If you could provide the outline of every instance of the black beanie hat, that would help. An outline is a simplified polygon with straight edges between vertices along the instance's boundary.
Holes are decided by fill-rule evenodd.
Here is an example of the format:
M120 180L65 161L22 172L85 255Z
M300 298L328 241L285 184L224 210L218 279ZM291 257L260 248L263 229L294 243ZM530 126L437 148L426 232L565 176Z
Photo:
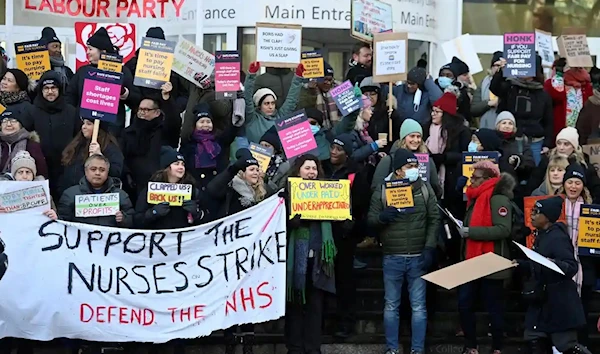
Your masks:
M502 146L502 140L497 131L495 130L484 128L482 128L475 131L474 133L479 140L485 152L486 151L499 151Z
M498 61L503 57L504 53L501 51L497 51L493 53L491 61L490 66L491 67Z
M41 40L43 44L47 45L50 43L56 42L61 43L61 42L57 36L54 29L51 27L44 27L41 33Z
M202 118L209 118L212 122L213 118L212 115L210 111L210 106L206 103L199 103L194 107L193 111L195 118L195 122Z
M395 171L400 169L404 166L411 163L418 163L418 160L414 153L406 149L398 149L395 153L393 159L393 170Z
M15 78L15 81L17 85L21 91L27 91L28 89L29 80L26 74L22 71L20 69L12 68L13 69L9 69L6 71L12 73Z
M280 152L282 148L281 144L280 139L275 128L275 126L273 126L263 134L264 135L260 138L259 142L264 142L268 143L273 146L276 152Z
M353 148L353 143L354 139L352 135L348 133L344 133L339 135L335 137L332 143L338 145L342 147L348 157L352 156Z
M547 199L539 200L535 203L535 207L536 207L539 213L545 215L551 223L555 223L560 217L562 212L564 199L559 196L555 196Z
M241 160L245 161L242 171L245 171L248 166L254 165L259 166L259 165L258 161L257 161L249 150L245 148L241 148L243 149L239 149L236 153L236 157L238 161Z
M113 53L115 52L115 48L106 29L104 27L100 27L87 41L87 44L100 50L105 50L106 52Z
M37 94L43 98L42 93L43 87L46 85L53 85L57 87L59 91L59 97L63 93L62 91L63 87L60 75L57 71L51 70L44 73L39 80L37 84L36 89Z
M16 114L14 114L14 112L10 110L6 109L0 116L0 121L1 121L6 118L7 119L16 119L22 126L23 124L21 117L24 115Z
M334 70L330 64L328 62L324 61L324 68L325 76L334 76Z
M443 70L448 70L452 71L451 68L451 64L449 63L447 64L446 64L440 67L438 74L438 76L441 76Z
M470 70L467 64L457 57L453 57L451 62L450 64L450 68L454 75L456 77L470 72Z
M319 123L320 126L323 126L324 119L323 114L321 111L313 107L310 107L305 109L305 113L307 118L311 118L315 120Z
M585 170L579 163L573 162L572 161L567 168L563 178L563 183L565 183L568 179L573 178L577 178L581 180L584 186L586 185L586 175Z
M161 169L165 169L169 167L172 163L179 161L183 161L185 162L184 156L171 147L169 146L162 146L160 152L160 165Z
M160 39L165 40L165 36L164 31L161 27L150 27L146 33L146 37L151 38Z

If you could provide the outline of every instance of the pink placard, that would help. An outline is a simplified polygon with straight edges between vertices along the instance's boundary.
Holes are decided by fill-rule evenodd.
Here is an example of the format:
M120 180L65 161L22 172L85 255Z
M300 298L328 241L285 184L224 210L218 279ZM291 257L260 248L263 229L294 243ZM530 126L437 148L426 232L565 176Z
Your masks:
M286 129L279 131L279 135L283 148L288 159L301 155L317 148L317 143L311 131L310 124L307 120L303 121Z
M221 63L215 63L215 91L220 92L234 92L240 89L240 62L223 62Z
M93 80L85 79L83 87L81 104L81 108L86 109L109 113L110 114L117 114L118 111L121 85L111 84Z

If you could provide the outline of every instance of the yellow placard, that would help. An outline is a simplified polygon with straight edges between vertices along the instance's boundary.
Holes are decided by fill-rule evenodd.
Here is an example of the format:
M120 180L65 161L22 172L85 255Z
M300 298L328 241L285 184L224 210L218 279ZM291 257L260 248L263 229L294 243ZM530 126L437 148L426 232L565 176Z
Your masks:
M339 221L352 219L350 203L350 181L345 179L339 180L307 180L300 178L288 178L290 193L290 219L297 214L301 214L301 219L310 220L326 220Z
M463 152L462 168L462 172L463 176L467 177L467 185L463 188L463 193L466 193L466 189L471 183L471 177L474 171L473 166L475 163L488 160L494 162L498 168L499 152L479 152L473 153L467 152Z
M499 97L497 96L490 91L489 94L489 99L490 101L493 100L497 99Z
M385 189L386 207L390 206L395 207L399 209L409 209L414 207L414 202L412 188L408 180L399 180L397 181L391 181L385 183Z
M39 80L44 72L51 70L51 67L49 53L46 46L39 41L31 41L27 42L16 43L15 48L17 67L25 73L29 79L35 80Z
M303 74L303 78L321 78L325 76L324 65L324 60L321 53L317 51L309 51L301 53L301 62L304 67L305 71Z
M578 251L580 255L595 255L600 256L600 205L582 205L580 211L578 237L577 246L578 244Z
M255 143L250 143L249 149L254 158L259 162L259 168L265 173L266 173L273 155L273 149L264 147Z
M148 182L147 203L150 204L159 204L167 201L171 206L181 206L185 200L191 200L193 187L191 184L164 183L158 182Z
M98 62L98 69L106 71L121 73L122 71L122 65L123 57L120 55L114 54L102 53Z
M0 104L0 116L6 109L6 107Z
M144 87L159 89L164 83L169 82L174 58L174 54L176 42L144 37L140 49L137 62L134 81L134 85Z

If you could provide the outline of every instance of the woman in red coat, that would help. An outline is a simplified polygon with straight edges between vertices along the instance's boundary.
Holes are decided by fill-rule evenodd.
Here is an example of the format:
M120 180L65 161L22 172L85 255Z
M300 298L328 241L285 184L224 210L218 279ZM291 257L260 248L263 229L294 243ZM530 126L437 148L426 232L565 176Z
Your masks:
M566 126L575 127L580 112L588 98L593 95L593 90L589 74L584 68L569 68L566 64L566 58L558 58L553 65L553 76L545 82L544 88L552 98L554 110L554 137Z

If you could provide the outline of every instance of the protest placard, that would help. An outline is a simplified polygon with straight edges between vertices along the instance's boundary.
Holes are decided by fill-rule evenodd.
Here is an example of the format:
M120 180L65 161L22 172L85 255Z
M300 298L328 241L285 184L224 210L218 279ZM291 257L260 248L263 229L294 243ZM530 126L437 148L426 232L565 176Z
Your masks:
M514 241L513 240L513 244L517 246L530 260L535 262L546 267L547 268L552 270L560 274L565 275L564 273L556 263L551 260L532 250Z
M45 44L38 40L36 41L32 41L15 43L15 51L17 68L23 71L30 80L39 80L44 72L51 70L50 58L48 50Z
M478 162L488 160L494 162L495 165L498 166L499 158L499 152L479 152L473 153L467 152L463 152L462 157L462 175L468 178L467 183L463 191L464 194L466 192L466 188L472 183L470 179L474 172L473 165ZM466 201L466 194L465 196L464 196Z
M583 152L588 155L590 164L594 167L598 175L600 176L600 143L594 143L590 144L584 145L582 147Z
M215 54L215 95L216 99L232 99L237 97L237 93L240 89L240 73L241 59L238 51L217 51Z
M123 57L117 54L101 53L100 58L97 65L98 69L106 71L113 72L121 73L123 64Z
M580 206L580 212L578 228L578 240L577 242L579 255L590 256L600 256L600 205L595 205L585 204Z
M503 70L504 77L532 77L536 76L536 63L535 40L535 33L504 33L504 59L506 60L506 64Z
M208 79L209 79L215 67L215 57L210 53L197 46L193 43L180 36L174 52L172 70L186 79L198 87L202 87L200 83Z
M249 146L249 149L253 157L259 162L259 166L262 171L266 173L271 160L273 156L274 151L272 148L268 148L255 143L251 142Z
M11 213L23 210L30 209L46 210L50 209L48 185L48 181L24 182L13 182L9 183L2 183L0 189L0 213Z
M307 180L294 177L289 177L288 181L290 189L290 220L297 214L301 214L301 219L310 220L324 220L341 221L351 219L350 181L345 179L337 180Z
M483 68L472 41L470 34L465 34L452 40L443 43L442 48L448 62L450 62L455 55L469 66L470 74L474 75L484 70Z
M373 36L373 78L374 82L381 83L396 82L406 80L407 70L407 60L408 38L407 33L375 33Z
M325 76L324 65L324 59L321 52L316 50L314 51L306 51L301 53L301 63L303 64L305 71L303 77L308 79L315 78L321 78Z
M373 39L373 33L393 32L393 10L391 5L377 0L371 0L367 1L361 0L351 0L351 17L350 24L351 36L357 39L370 44Z
M116 214L120 209L120 198L119 193L104 193L100 194L95 194L77 195L75 198L75 217L90 217L111 216Z
M291 115L278 118L275 123L276 128L285 153L288 160L300 155L305 154L317 149L317 143L311 131L310 124L306 116L304 109L294 112Z
M569 35L561 35L557 40L558 51L561 57L566 58L567 64L571 67L592 67L593 63L588 44L586 34L571 34Z
M256 23L256 60L266 67L294 68L301 62L302 42L302 25L277 24L271 23Z
M79 111L81 117L89 119L96 119L111 122L116 122L119 104L121 92L121 87L123 80L123 74L119 73L103 71L91 67L85 74L82 93L82 97Z
M49 341L59 336L96 342L140 342L163 343L179 338L198 338L239 324L262 323L278 319L285 315L286 297L286 208L279 196L275 195L257 205L213 222L181 229L157 230L135 230L50 220L39 212L28 210L10 214L0 214L0 232L10 264L0 282L2 292L0 338L15 336L32 340Z
M524 211L523 209L524 217L524 222L527 227L531 230L531 234L526 238L526 246L531 249L535 241L535 229L531 223L531 217L532 211L537 201L542 200L549 198L554 197L554 195L547 195L545 196L536 196L524 197ZM566 216L564 202L561 214L557 222L562 222L566 224Z
M430 155L426 153L419 153L415 154L419 162L419 172L420 178L424 181L429 181L430 174L429 163L430 159Z
M554 52L552 38L552 34L535 28L535 37L536 49L542 60L542 65L545 67L552 67L554 60Z
M174 55L176 44L175 42L155 38L143 37L141 46L139 51L134 80L134 85L142 87L146 87L156 89L160 89L162 85L170 80L171 71L174 59Z
M354 92L354 87L351 82L348 80L335 87L331 88L330 93L342 115L342 116L346 116L355 111L359 110L362 106L362 101L361 97L357 97Z
M148 182L147 201L148 204L159 204L167 201L172 206L181 206L185 200L191 200L193 188L192 184L165 183L157 182Z
M412 187L408 179L402 179L404 180L388 181L385 182L385 189L386 207L392 206L396 208L405 212L411 212L414 208L414 201L413 196Z

